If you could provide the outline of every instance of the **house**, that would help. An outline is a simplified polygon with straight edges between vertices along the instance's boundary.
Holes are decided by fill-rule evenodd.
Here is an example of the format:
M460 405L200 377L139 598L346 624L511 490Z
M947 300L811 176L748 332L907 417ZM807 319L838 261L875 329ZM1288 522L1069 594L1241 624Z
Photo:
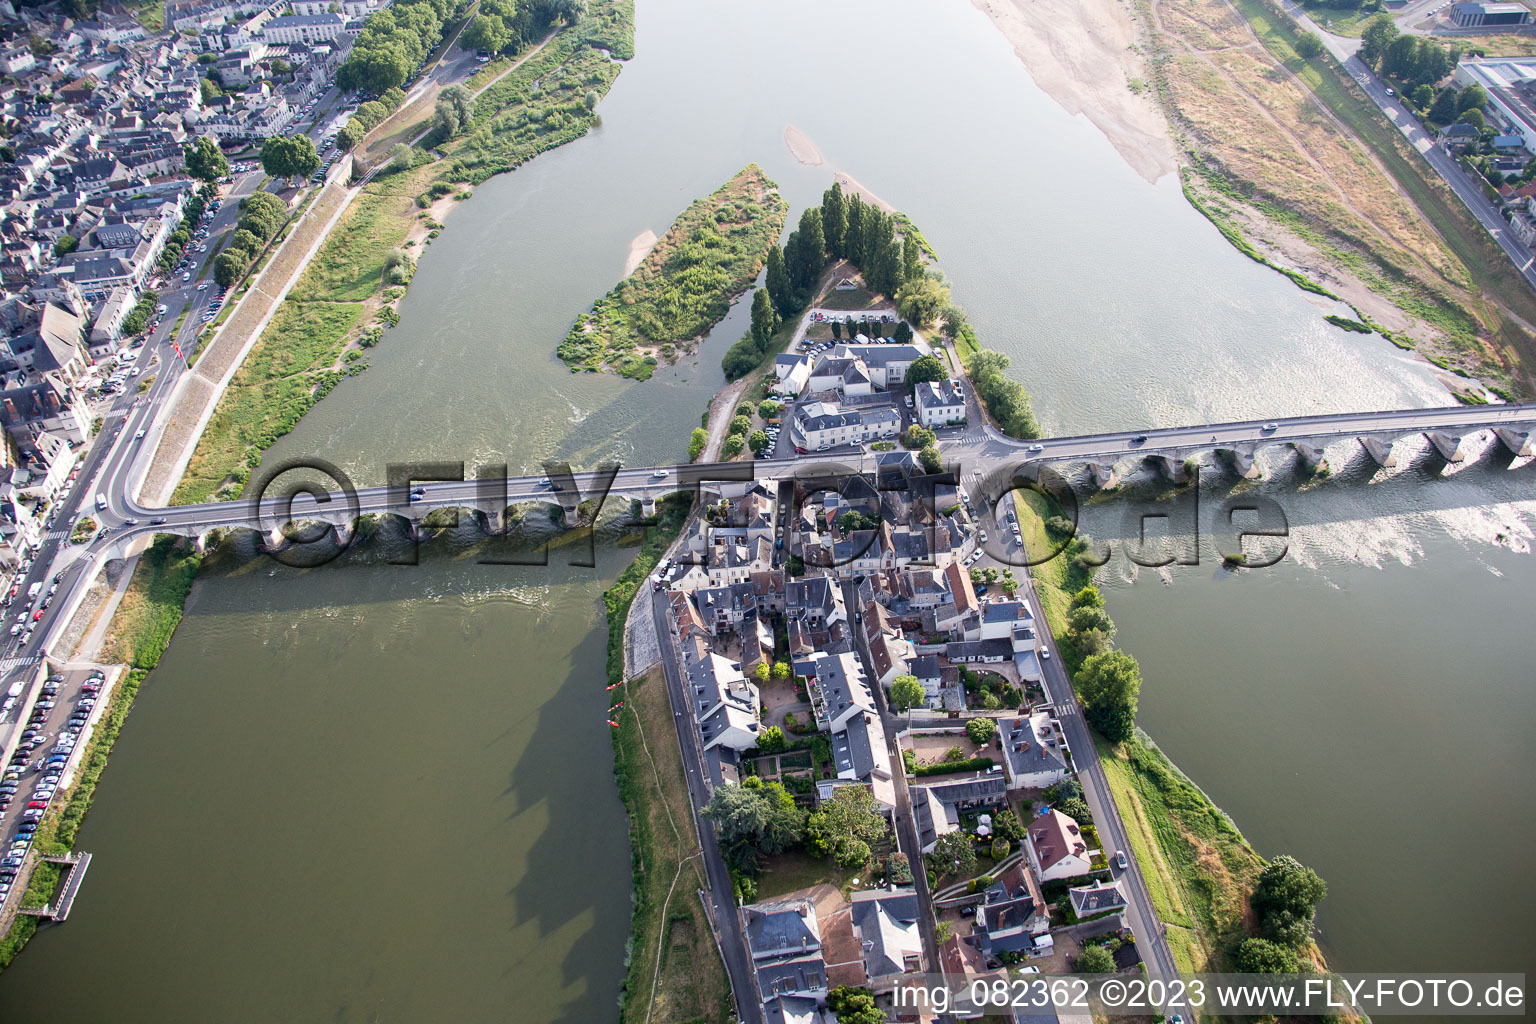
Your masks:
M313 42L334 39L343 32L347 21L335 13L328 13L301 15L285 15L272 18L260 30L260 39L269 45Z
M920 970L922 946L918 925L919 909L915 891L909 887L858 891L851 895L853 928L864 950L864 965L872 990L877 994L891 992L897 979L903 973Z
M1075 820L1053 808L1044 815L1036 818L1028 826L1027 855L1036 875L1043 882L1086 875L1092 868L1087 845Z
M914 395L918 420L921 425L932 428L952 424L966 419L966 408L963 394L958 391L951 381L924 381L916 387Z
M998 737L1003 749L1005 770L1008 777L1008 789L1028 788L1042 789L1055 784L1071 774L1067 743L1060 722L1049 712L1042 710L1030 715L998 719L999 732Z
M795 398L801 396L806 389L811 369L811 360L803 355L780 354L776 359L774 371L777 381L772 387L772 392L782 398Z
M1451 21L1459 28L1507 27L1531 24L1532 18L1531 12L1524 4L1511 2L1460 2L1452 5L1449 14Z
M1002 953L1017 953L1027 955L1042 955L1050 953L1055 947L1050 933L1049 910L1038 883L1032 874L1021 865L1016 865L987 890L983 904L978 910L974 932L978 947L987 957L996 957Z
M1011 641L1000 639L983 640L950 642L946 648L946 655L952 663L1001 663L1009 660L1014 656Z
M924 854L931 853L939 837L959 829L960 811L1000 806L1006 799L1007 784L1000 774L980 773L971 777L924 784L913 784L909 787L914 819L919 835L921 849Z
M790 436L793 443L809 451L822 450L837 446L861 444L870 440L895 438L901 430L900 417L893 406L886 404L868 408L844 409L831 402L819 401L797 405L790 419Z
M1075 914L1080 918L1086 918L1110 911L1117 911L1125 909L1128 901L1122 891L1118 880L1111 881L1100 878L1095 880L1092 885L1069 889L1069 895Z
M821 951L821 938L814 903L808 899L790 899L746 905L741 910L743 929L753 964L761 1002L778 997L795 997L820 1002L825 1000L828 990L826 967Z
M799 996L778 996L763 1002L763 1011L766 1024L836 1024L835 1019L830 1010L813 999Z
M914 676L924 688L929 707L939 707L941 699L942 675L938 657L934 654L924 654L913 657L908 665L908 673Z
M683 666L689 696L705 749L720 747L739 752L758 746L760 699L757 687L745 678L739 665L710 650L700 638L683 646Z

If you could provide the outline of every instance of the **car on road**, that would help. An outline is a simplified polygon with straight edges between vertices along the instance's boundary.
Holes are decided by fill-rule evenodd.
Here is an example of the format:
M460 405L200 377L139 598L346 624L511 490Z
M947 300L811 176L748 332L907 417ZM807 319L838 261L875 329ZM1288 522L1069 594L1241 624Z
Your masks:
M1028 451L1032 453L1042 452L1044 448L1043 444L1037 443L1029 446Z
M1267 432L1272 432L1278 429L1278 424L1273 422L1263 424L1262 431Z
M142 428L135 432L134 439L142 439L145 437L146 431Z
M137 526L140 522L135 518L128 518L124 520L124 524L128 526Z
M1117 867L1123 871L1128 870L1128 860L1124 850L1117 850L1114 860Z
M183 283L191 281L191 275L189 271L187 272L183 272L182 277Z
M1045 660L1049 660L1051 656L1049 648L1043 647L1040 650L1041 659Z
M167 521L165 517L156 517L151 520L151 525L164 525Z
M656 469L652 474L652 478L659 479L669 476L669 471L665 469Z
M1133 438L1131 443L1136 444L1145 444L1148 440L1148 435L1142 434L1138 434Z

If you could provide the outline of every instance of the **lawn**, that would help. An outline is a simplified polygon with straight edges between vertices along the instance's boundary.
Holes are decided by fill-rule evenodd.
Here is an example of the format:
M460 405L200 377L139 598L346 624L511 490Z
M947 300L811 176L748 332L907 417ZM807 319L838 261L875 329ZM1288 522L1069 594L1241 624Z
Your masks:
M405 172L384 174L370 184L343 215L290 293L290 300L360 302L372 296L381 285L384 263L390 251L401 247L414 221L416 196L424 190L431 177L431 164Z
M783 854L766 858L764 869L757 880L757 899L761 901L774 898L819 884L829 884L846 895L851 889L871 887L867 885L854 885L855 880L865 883L869 882L868 874L861 868L843 869L830 857L815 857L802 850L794 850Z
M853 311L859 311L872 308L876 303L876 297L865 288L860 287L850 290L839 291L833 288L814 301L813 306L827 309Z

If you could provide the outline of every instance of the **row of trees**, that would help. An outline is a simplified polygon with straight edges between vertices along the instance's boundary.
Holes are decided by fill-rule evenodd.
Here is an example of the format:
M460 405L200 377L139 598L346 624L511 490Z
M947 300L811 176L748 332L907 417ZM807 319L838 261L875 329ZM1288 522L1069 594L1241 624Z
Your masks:
M397 87L387 90L376 99L362 103L339 131L337 137L337 147L346 152L355 147L367 133L384 120L404 102L404 92Z
M194 230L204 214L209 200L214 193L211 186L205 185L187 204L176 230L170 235L159 259L158 264L160 270L167 271L178 264Z
M967 365L967 371L976 393L1002 431L1015 438L1033 438L1041 436L1040 427L1034 415L1029 394L1019 383L1003 375L1011 361L1007 355L993 350L980 349L971 356ZM962 323L962 328L969 331L969 326Z
M560 23L573 24L586 10L586 0L481 0L478 13L460 36L460 48L495 53L517 53L538 40L554 25Z
M1390 15L1383 14L1369 22L1362 34L1362 47L1358 54L1363 63L1378 70L1382 74L1404 83L1417 85L1438 83L1454 69L1461 56L1460 48L1448 49L1430 37L1402 35Z
M1074 675L1075 688L1083 705L1085 718L1105 737L1115 743L1125 742L1133 736L1141 681L1138 663L1132 656L1109 646L1116 629L1105 608L1103 597L1095 586L1082 587L1074 596L1069 606L1066 642L1073 655L1082 660Z
M856 192L845 194L838 182L824 193L820 217L826 248L832 256L848 260L860 268L871 291L893 296L903 283L921 278L924 272L919 242L912 231L905 232L903 238L898 240L894 216L871 204L866 204Z
M374 95L382 95L388 89L400 87L441 41L444 27L458 5L458 0L397 0L392 5L370 17L359 34L350 54L338 71L337 82L343 90L357 90Z
M214 260L214 279L220 286L227 289L239 281L255 258L286 222L288 212L286 203L267 192L256 192L241 201L242 215L228 245Z

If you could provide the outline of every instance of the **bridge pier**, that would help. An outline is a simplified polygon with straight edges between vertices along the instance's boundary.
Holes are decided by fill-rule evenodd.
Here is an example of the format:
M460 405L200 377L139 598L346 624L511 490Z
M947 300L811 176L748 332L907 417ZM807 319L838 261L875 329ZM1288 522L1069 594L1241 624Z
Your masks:
M1460 449L1462 437L1449 435L1440 432L1426 431L1425 435L1437 453L1448 463L1459 463L1465 461L1465 456Z
M1255 447L1251 446L1243 447L1217 448L1217 452L1231 463L1238 474L1245 479L1259 479L1262 474L1255 465Z
M574 505L563 507L563 518L564 524L567 529L576 529L580 524L580 519L578 507Z
M657 504L656 497L646 492L640 500L641 504L641 512L646 517L655 517Z
M1144 457L1145 462L1153 466L1175 484L1182 484L1188 482L1189 476L1182 460L1177 460L1169 456L1151 454Z
M1293 446L1298 455L1300 463L1308 474L1315 474L1328 467L1323 448L1302 442L1296 442Z
M356 524L352 522L345 522L332 525L334 539L338 547L344 549L348 547L352 541L355 534Z
M1389 469L1397 467L1397 461L1393 453L1392 442L1384 442L1372 437L1360 437L1359 440L1361 444L1372 458L1381 468Z
M1107 465L1102 463L1088 462L1087 468L1095 488L1102 490L1110 489L1118 486L1119 482L1118 472L1113 464Z
M1495 435L1507 450L1516 457L1525 457L1536 454L1536 429L1527 430L1522 433L1520 429L1513 429L1500 427L1494 429Z
M268 552L272 552L284 550L290 544L280 525L273 527L264 537L264 547Z

